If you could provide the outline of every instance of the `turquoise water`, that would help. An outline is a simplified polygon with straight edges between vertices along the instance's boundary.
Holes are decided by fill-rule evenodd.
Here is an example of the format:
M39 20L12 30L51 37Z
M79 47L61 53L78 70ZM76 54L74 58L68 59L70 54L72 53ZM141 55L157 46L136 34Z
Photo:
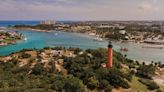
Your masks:
M23 34L23 35L27 37L27 41L21 40L23 41L18 41L17 44L5 46L6 47L0 47L0 56L3 56L11 54L13 52L19 51L23 49L36 48L43 48L47 46L53 47L57 46L68 47L78 47L85 50L86 49L93 48L91 49L102 48L106 48L108 43L107 41L99 42L93 40L94 38L95 37L91 37L85 34L75 33L62 32L56 31L48 33L44 32L40 32L25 30L18 30L18 32ZM141 48L143 47L139 44L133 43L114 43L113 41L114 48L116 51L120 51L119 49L122 47L126 47L130 51L126 52L122 52L122 53L127 55L128 58L136 60L149 62L154 61L156 62L161 61L163 64L164 62L164 49L149 49Z
M18 41L17 44L5 46L0 48L0 54L1 56L8 55L13 52L15 52L23 49L36 48L42 48L48 46L52 46L52 47L56 46L73 47L78 47L83 49L94 48L98 48L102 47L103 48L107 47L107 42L108 41L100 42L93 41L93 38L83 34L77 33L60 32L57 31L48 33L46 32L41 32L31 31L25 30L27 31L18 31L18 32L23 34L28 39L25 41Z

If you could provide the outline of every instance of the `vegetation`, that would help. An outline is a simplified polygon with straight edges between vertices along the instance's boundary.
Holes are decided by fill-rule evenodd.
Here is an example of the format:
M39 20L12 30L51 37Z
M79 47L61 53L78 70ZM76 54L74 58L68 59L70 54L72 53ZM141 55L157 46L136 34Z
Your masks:
M147 90L147 86L138 81L139 77L133 76L132 81L130 83L131 88L135 90L143 90ZM138 88L139 88L140 89L138 89Z
M30 28L34 29L47 30L54 30L55 28L55 26L53 25L45 25L39 24L37 25L32 26L30 25L15 25L14 28Z
M133 61L128 59L126 59L126 57L121 54L114 51L114 59L113 57L114 66L111 68L106 68L102 67L102 63L106 63L107 57L107 50L105 49L99 49L95 50L93 49L89 49L80 53L83 50L76 48L69 48L70 51L74 51L76 53L76 57L68 57L64 56L60 57L56 56L51 58L47 64L38 61L42 61L41 52L45 52L44 51L53 49L54 50L65 50L65 48L59 47L52 48L48 47L45 48L40 50L34 49L23 50L20 52L16 52L20 54L18 57L14 57L9 61L5 62L1 60L0 63L0 91L5 92L61 92L86 92L96 90L102 90L106 92L112 92L113 87L114 88L119 88L121 87L126 89L131 88L137 89L137 87L143 86L140 88L145 89L145 84L150 90L159 89L159 86L153 82L149 80L148 81L149 76L154 74L155 66L151 65L145 65L137 64ZM55 61L59 59L64 59L63 64L60 64L60 67L62 67L61 71L58 71L57 68L56 64L58 63ZM20 67L20 63L22 59L23 59L31 61L25 65L21 66ZM36 51L37 56L35 58L30 54L26 52L31 51ZM136 72L132 71L138 67ZM142 79L143 77L148 79L144 80ZM136 75L140 75L137 78ZM130 66L134 66L135 67L130 67ZM136 79L140 79L139 81ZM134 86L137 85L139 86Z
M137 68L137 75L139 75L139 76L151 79L151 78L155 73L155 67L154 66L150 64L151 65L141 65L141 66Z
M30 54L26 53L22 53L20 57L20 58L24 58L22 59L26 58L30 58L32 56Z
M140 82L146 85L147 85L148 89L152 90L159 89L159 86L153 81L146 79L139 79Z

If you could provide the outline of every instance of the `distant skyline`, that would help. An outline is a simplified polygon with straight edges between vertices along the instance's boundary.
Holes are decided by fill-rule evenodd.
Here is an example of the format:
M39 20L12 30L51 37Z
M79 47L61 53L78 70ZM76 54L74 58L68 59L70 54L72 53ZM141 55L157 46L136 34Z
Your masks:
M0 20L86 20L84 21L91 20L164 20L164 11L163 13L164 7L164 0L0 0Z

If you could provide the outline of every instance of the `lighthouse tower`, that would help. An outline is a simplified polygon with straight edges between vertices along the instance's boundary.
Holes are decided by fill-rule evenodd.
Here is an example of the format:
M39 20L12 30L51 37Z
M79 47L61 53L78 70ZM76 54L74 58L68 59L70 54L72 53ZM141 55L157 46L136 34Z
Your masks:
M109 41L108 48L108 60L106 66L107 68L111 68L113 63L113 53L112 46L113 48L111 41Z

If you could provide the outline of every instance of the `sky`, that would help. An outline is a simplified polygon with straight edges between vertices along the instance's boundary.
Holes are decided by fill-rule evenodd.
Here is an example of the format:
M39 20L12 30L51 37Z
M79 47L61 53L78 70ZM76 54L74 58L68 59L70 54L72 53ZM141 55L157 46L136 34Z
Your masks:
M164 20L164 0L0 0L0 20L86 20L135 20Z

